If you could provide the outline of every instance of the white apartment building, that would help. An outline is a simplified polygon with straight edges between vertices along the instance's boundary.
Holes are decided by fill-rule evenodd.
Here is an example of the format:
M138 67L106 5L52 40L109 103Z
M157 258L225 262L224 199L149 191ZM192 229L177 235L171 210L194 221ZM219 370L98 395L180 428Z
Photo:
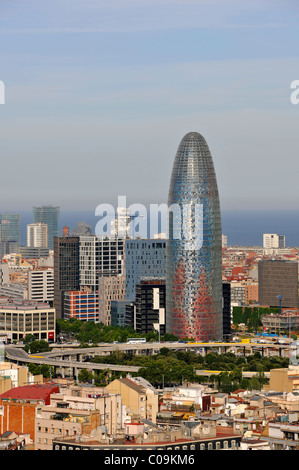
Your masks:
M264 249L275 248L284 248L285 246L285 237L286 236L282 235L267 233L268 234L263 234L263 247Z
M231 287L231 304L236 305L245 305L245 283L241 281L231 281L230 285Z
M35 222L37 223L28 224L27 227L27 247L46 248L48 247L48 228L47 224L44 224L40 222Z
M222 235L222 248L227 248L227 237L226 235Z
M43 302L54 301L54 268L38 268L40 269L35 269L28 272L28 300L31 300Z

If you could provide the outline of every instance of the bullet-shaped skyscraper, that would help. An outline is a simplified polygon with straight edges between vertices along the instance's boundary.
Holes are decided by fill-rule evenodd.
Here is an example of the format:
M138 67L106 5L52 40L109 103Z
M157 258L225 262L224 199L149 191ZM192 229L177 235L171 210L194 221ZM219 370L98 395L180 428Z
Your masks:
M196 132L190 132L183 137L176 154L172 171L168 200L169 230L166 252L166 324L167 332L172 333L180 338L187 337L198 341L221 340L223 333L222 304L222 236L220 207L218 190L213 161L209 148L203 136Z

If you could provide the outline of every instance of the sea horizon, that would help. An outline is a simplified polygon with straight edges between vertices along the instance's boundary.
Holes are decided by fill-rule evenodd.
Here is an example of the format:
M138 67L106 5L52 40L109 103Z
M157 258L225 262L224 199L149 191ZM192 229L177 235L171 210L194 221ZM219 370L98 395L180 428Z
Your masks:
M222 210L221 214L223 235L227 236L227 246L263 246L263 233L275 233L285 236L285 247L299 247L299 211L295 210L274 211L264 210L248 210L244 211L236 210ZM91 226L94 234L99 217L95 215L95 211L83 210L61 210L59 224L59 235L62 235L62 230L64 226L69 226L70 235L78 222L85 222ZM21 246L26 245L26 225L33 222L33 211L19 211L20 217Z

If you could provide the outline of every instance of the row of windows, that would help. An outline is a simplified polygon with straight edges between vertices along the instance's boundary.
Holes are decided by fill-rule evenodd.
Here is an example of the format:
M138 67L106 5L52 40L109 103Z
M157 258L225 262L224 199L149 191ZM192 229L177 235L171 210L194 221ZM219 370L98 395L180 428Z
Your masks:
M214 445L212 442L207 443L203 443L199 445L199 450L220 450L221 448L226 449L230 448L235 450L237 447L237 442L233 439L230 443L231 445L229 448L229 441L223 441L223 446L221 446L221 441L217 441ZM197 447L195 444L179 446L171 447L164 447L152 448L128 447L124 449L129 451L144 450L197 450ZM55 445L53 450L89 450L89 448L85 448L61 445ZM115 451L120 450L124 450L123 448L100 448L92 447L93 450Z

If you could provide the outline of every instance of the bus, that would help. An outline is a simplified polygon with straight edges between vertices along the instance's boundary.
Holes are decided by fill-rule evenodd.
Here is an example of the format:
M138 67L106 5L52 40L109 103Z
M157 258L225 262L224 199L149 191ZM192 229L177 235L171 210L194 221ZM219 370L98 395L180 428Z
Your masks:
M127 340L127 344L135 344L146 343L146 339L144 338L128 338Z

